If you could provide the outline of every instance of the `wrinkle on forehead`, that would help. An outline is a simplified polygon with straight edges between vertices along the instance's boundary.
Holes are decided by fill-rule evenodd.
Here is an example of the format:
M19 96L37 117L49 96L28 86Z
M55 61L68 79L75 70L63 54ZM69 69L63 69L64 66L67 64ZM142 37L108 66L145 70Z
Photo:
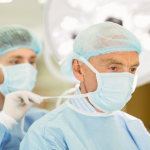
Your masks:
M111 63L113 64L114 63L127 66L138 66L139 64L139 54L135 51L131 51L133 52L116 52L100 55L91 57L89 60L89 62L95 66L99 65L104 66L102 65L107 65Z

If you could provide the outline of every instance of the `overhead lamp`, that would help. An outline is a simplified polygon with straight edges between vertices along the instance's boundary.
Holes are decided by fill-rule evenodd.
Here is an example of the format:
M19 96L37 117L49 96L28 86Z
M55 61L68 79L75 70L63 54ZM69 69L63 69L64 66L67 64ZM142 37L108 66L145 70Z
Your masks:
M132 20L129 15L130 15L128 7L125 6L116 2L106 3L103 4L96 0L49 0L51 1L47 1L45 13L45 22L46 38L51 50L54 54L55 58L59 61L63 59L67 52L71 51L73 46L73 41L79 32L80 32L89 26L93 24L104 22L110 17L119 19L115 21L120 21L120 23L124 22L124 26L130 30L132 25Z
M143 47L144 49L145 50L150 51L150 37L149 33L146 33L142 35L140 39Z
M67 0L67 2L71 7L79 9L87 13L89 13L93 11L96 6L97 2L94 0Z
M144 28L148 26L150 23L150 16L148 15L136 15L134 18L134 24L138 27Z
M64 79L58 70L53 66L52 65L51 57L50 55L54 56L54 57L57 62L61 61L64 57L66 57L69 52L73 50L73 43L76 36L83 30L93 24L104 22L111 16L111 17L118 18L118 20L124 22L125 27L127 25L132 23L128 14L128 9L126 6L113 2L105 2L103 3L97 0L48 0L46 4L45 11L44 21L45 37L45 43L46 41L47 48L44 52L44 56L47 68L48 68L50 72L54 74L55 78L56 76L60 79L64 80ZM39 2L41 1L45 1L43 0L39 0Z
M0 0L0 3L8 3L14 1L12 0Z
M48 1L46 0L39 0L40 5L41 4L44 4Z
M77 19L75 18L73 18L66 16L61 24L61 27L65 30L74 30L76 28L77 24Z
M65 80L58 70L61 68L59 66L57 69L51 60L52 55L58 63L60 61L73 49L73 43L76 36L83 30L91 25L107 21L111 21L122 25L129 30L135 34L140 40L143 46L144 50L147 50L147 58L149 59L148 55L148 51L150 51L150 36L149 32L150 18L149 11L148 7L150 3L147 3L148 0L138 0L133 1L127 0L114 0L112 3L112 0L55 0L48 0L46 4L45 11L44 21L45 37L45 42L47 47L44 51L44 58L47 67L52 74L60 79L64 81ZM150 69L148 73L142 72L138 69L141 74L138 74L140 81L143 74L147 74L147 76L150 76ZM144 58L142 61L146 61ZM144 82L141 82L139 85Z

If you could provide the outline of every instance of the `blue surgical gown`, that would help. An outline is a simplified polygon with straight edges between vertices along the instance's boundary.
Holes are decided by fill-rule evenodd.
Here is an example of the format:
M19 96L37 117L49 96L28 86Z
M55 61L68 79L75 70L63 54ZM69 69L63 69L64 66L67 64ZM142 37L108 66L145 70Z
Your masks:
M116 111L113 115L108 116L104 116L94 115L87 113L82 113L82 111L79 111L68 101L63 104L59 107L46 115L34 123L29 130L27 134L23 140L20 145L20 150L150 150L150 135L145 128L143 124L140 120L125 113L120 111Z
M0 124L0 150L19 150L20 144L20 143L22 140L24 136L21 130L21 124L22 122L20 121L17 126L14 127L11 132L8 131L6 127L2 124ZM24 131L27 132L29 128L33 123L34 122L43 116L47 113L49 112L46 110L33 107L29 109L25 116L25 118Z

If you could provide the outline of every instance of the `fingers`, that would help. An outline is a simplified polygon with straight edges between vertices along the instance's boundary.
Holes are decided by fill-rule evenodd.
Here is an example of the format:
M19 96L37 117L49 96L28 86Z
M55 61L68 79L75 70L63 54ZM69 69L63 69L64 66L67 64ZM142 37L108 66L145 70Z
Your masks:
M27 95L23 94L25 93L20 93L20 97L22 101L23 99L23 102L27 105L31 104L30 103L28 98Z
M28 91L23 91L28 97L30 101L35 102L33 103L38 103L38 104L42 102L43 101L42 97L41 97L36 94L32 93Z
M27 110L35 104L36 103L34 103L30 101L31 102L27 105L24 105L20 106L20 110L21 108L22 110L25 114Z
M31 102L39 104L40 103L43 101L42 97L39 96L31 92L27 91L16 91L18 92L14 92L7 95L8 98L6 99L12 99L16 101L17 103L17 100L19 104L20 103L23 101L25 104L29 105Z
M6 95L4 104L3 109L4 112L13 118L17 121L18 121L23 117L30 107L32 107L35 103L39 103L38 104L42 102L44 100L39 96L37 95L27 91L18 91L16 92L10 93Z

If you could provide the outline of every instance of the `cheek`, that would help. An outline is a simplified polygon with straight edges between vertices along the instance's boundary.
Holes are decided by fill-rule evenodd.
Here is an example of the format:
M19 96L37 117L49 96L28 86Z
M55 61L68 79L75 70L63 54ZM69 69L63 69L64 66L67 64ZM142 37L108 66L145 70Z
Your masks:
M97 87L97 83L96 74L90 70L86 71L84 78L85 78L85 85L88 92L92 92L96 91Z

